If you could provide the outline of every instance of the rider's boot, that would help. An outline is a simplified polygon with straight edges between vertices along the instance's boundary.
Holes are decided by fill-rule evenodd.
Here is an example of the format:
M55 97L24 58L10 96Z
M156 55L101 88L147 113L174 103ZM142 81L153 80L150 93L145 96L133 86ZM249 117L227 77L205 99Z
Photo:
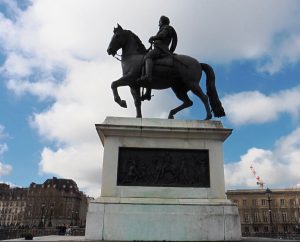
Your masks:
M152 78L152 73L153 63L152 59L149 58L145 60L146 73L145 76L141 77L140 81L146 81L148 86L146 90L146 93L141 97L142 101L147 100L151 100L151 94L152 88L151 90Z

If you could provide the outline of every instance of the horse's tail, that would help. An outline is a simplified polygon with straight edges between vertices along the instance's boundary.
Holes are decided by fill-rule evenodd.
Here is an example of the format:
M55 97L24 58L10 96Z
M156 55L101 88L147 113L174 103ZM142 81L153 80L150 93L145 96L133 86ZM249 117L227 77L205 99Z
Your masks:
M213 113L215 117L221 117L225 116L225 112L220 100L215 86L215 75L213 70L211 66L205 63L201 63L202 68L206 75L206 83L207 95L209 99L210 105L212 109Z

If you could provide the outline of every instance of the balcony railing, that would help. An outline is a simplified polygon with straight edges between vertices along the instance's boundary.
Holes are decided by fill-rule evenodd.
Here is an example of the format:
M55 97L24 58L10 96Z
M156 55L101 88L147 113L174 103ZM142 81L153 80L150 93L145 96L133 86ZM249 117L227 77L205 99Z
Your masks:
M24 228L6 227L2 227L4 228L0 228L0 240L14 239L19 238L23 238L26 233L30 233L35 237L51 235L65 235L66 233L66 228L64 227L50 228ZM84 236L85 234L85 228L76 228L72 227L69 232L68 235L75 236Z

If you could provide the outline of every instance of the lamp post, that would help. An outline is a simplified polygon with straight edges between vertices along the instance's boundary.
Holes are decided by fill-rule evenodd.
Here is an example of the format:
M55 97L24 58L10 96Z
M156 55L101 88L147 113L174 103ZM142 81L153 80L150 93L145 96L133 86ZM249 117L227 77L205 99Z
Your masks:
M274 233L274 230L272 218L271 202L272 201L271 196L272 191L268 188L267 188L265 192L268 198L267 200L268 202L269 219L270 225L270 229L271 233Z
M53 209L53 205L51 205L50 210L49 220L48 227L52 227L52 221Z
M73 226L74 212L72 209L71 216L71 222L70 226Z
M79 212L77 211L75 211L75 220L74 225L77 226L78 226L79 214Z

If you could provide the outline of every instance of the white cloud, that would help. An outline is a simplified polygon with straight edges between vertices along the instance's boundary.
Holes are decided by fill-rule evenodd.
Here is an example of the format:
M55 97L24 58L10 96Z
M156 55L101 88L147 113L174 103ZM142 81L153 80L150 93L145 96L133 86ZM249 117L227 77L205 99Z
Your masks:
M110 2L95 0L81 0L73 1L69 0L51 1L34 1L32 7L22 14L15 25L6 19L1 19L3 38L6 48L15 49L48 59L59 61L69 55L76 57L86 58L103 57L112 33L112 28L118 22L126 28L130 28L140 36L146 44L149 37L157 31L158 18L163 13L169 16L178 33L179 39L178 52L199 56L205 60L214 60L222 63L237 59L251 59L266 57L270 60L277 59L280 52L280 62L284 61L281 57L286 57L291 60L299 60L299 22L297 21L299 6L298 2L293 0L278 0L275 5L272 0L259 1L245 0L241 2L234 0L218 1L214 0L208 1L152 1L116 1Z
M10 173L12 170L12 166L4 163L0 160L0 177L3 176L10 174ZM8 147L6 143L0 143L0 157L2 157L4 153L8 151ZM5 128L4 126L0 124L0 140L3 139L8 136L6 132L5 133Z
M102 122L107 115L128 116L135 116L134 105L128 88L120 88L120 95L128 101L128 109L122 109L114 103L109 83L121 76L120 64L106 54L106 50L112 34L113 27L118 23L138 34L145 43L158 29L158 19L162 13L169 16L179 36L178 53L183 53L225 64L237 59L254 59L265 57L272 61L276 59L277 53L272 46L274 36L283 31L294 32L294 37L287 35L280 41L282 57L291 56L290 60L295 62L299 59L297 38L299 23L294 23L295 9L300 9L296 1L260 1L237 1L233 0L221 1L142 1L134 0L130 1L68 0L45 0L41 1L32 1L32 5L24 12L14 10L17 18L13 21L0 14L0 44L7 54L7 59L0 71L7 76L7 88L18 95L30 93L42 99L49 98L54 102L46 109L32 114L31 124L45 140L56 143L57 148L45 147L41 155L41 172L54 174L64 177L71 177L78 182L80 186L93 191L97 190L99 178L101 163L101 146L93 124ZM238 95L228 96L226 111L231 121L240 124L247 122L263 122L274 119L284 108L274 108L273 104L277 97L268 97L260 93L243 93ZM169 110L176 106L178 101L168 92L155 92L156 96L151 103L144 103L144 117L166 117ZM252 120L252 116L244 112L240 118L237 114L241 108L238 104L233 105L232 100L241 101L245 95L248 107L252 108L251 98L256 98L264 107L276 109L275 115L270 111L265 118ZM297 115L299 109L291 107L287 112ZM57 76L56 69L61 69L65 75ZM270 68L262 67L268 72L274 62L270 62ZM278 57L279 67L283 59ZM253 116L257 115L259 111L254 111Z
M8 147L6 143L2 143L4 144L0 144L0 155L1 155L7 151L8 149Z
M60 148L55 151L45 147L41 155L40 170L44 173L50 173L55 174L61 177L72 179L77 182L78 186L83 189L89 194L95 196L100 196L101 170L102 149L100 147L100 143L94 142L96 143L83 143L76 146L74 145L68 147Z
M3 176L10 174L12 170L12 167L9 165L5 164L1 162L0 163L0 177Z
M0 139L1 139L7 136L6 132L5 131L5 127L4 126L0 124Z
M238 125L243 125L253 123L264 123L276 120L280 114L285 113L290 114L294 118L298 118L300 111L300 101L299 97L300 93L300 85L291 89L284 90L270 95L266 95L257 91L242 92L240 93L225 96L222 101L224 105L226 111L227 117L231 123Z
M41 100L51 97L53 97L53 95L55 95L57 88L58 88L56 84L48 80L36 82L36 83L31 82L27 81L15 80L12 79L7 82L7 89L12 91L17 95L23 95L28 93L34 95L38 96Z
M296 128L293 132L277 141L274 150L267 150L255 148L256 147L250 149L241 157L240 161L227 164L225 164L225 179L227 188L248 187L256 187L256 180L251 171L249 166L253 165L257 173L266 184L268 187L289 187L296 186L300 181L300 175L299 171L300 167L300 128Z

